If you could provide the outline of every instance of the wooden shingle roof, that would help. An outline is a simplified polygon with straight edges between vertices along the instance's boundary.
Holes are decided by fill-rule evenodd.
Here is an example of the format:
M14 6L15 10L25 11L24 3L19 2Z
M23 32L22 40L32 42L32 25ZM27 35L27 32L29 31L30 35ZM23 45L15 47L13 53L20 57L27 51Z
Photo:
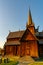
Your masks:
M39 37L43 37L43 32L39 32L35 33L35 35Z
M7 35L7 39L12 38L21 38L25 31L24 30L22 31L10 32L8 36Z
M20 42L18 41L9 41L11 42L7 42L6 41L5 46L8 45L20 45Z

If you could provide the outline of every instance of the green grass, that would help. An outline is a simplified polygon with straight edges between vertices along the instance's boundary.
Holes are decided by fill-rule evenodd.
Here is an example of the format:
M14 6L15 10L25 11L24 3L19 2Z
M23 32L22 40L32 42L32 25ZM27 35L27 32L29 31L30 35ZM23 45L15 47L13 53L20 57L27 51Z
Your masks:
M43 62L35 62L33 63L27 65L43 65Z
M17 65L18 63L18 61L19 57L15 56L8 56L9 62L8 63L4 63L4 59L8 57L6 56L7 57L2 57L2 63L0 65Z
M10 61L12 62L6 63L1 63L0 65L17 65L18 62ZM43 62L36 62L28 64L29 65L43 65Z
M17 65L19 63L17 62L11 61L8 63L4 63L4 62L0 64L1 65Z
M19 57L8 57L10 61L8 62L10 63L4 63L4 58L2 58L2 63L0 65L17 65L18 63ZM29 64L27 65L43 65L43 58L40 58L39 60Z

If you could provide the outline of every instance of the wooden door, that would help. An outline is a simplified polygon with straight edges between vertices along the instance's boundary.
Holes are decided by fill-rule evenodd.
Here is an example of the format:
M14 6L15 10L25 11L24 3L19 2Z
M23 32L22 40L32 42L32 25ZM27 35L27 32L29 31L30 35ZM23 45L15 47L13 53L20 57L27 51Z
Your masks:
M30 55L30 44L28 43L26 43L26 55Z

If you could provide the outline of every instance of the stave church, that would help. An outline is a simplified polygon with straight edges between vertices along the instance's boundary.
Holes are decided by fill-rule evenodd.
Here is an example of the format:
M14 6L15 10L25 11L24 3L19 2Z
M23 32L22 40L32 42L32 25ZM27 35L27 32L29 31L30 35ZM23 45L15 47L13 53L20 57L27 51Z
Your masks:
M24 30L17 31L13 32L9 32L9 33L6 40L4 47L4 55L10 55L23 57L21 56L27 56L36 57L34 58L42 57L43 55L43 31L41 32L39 32L38 28L36 29L32 19L31 12L29 8L28 22L26 24L26 29Z

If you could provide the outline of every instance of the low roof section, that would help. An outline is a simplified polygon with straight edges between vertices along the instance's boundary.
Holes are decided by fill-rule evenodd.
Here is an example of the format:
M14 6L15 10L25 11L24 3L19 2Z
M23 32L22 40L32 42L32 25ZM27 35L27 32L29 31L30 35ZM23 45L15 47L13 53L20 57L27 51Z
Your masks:
M10 41L12 42L7 42L6 41L5 46L10 45L20 45L20 42L18 41Z
M21 38L25 31L24 30L22 31L10 32L8 36L7 35L7 39L12 38Z
M39 37L43 37L43 32L39 32L35 33L35 35Z
M39 44L43 44L43 40L39 40Z

